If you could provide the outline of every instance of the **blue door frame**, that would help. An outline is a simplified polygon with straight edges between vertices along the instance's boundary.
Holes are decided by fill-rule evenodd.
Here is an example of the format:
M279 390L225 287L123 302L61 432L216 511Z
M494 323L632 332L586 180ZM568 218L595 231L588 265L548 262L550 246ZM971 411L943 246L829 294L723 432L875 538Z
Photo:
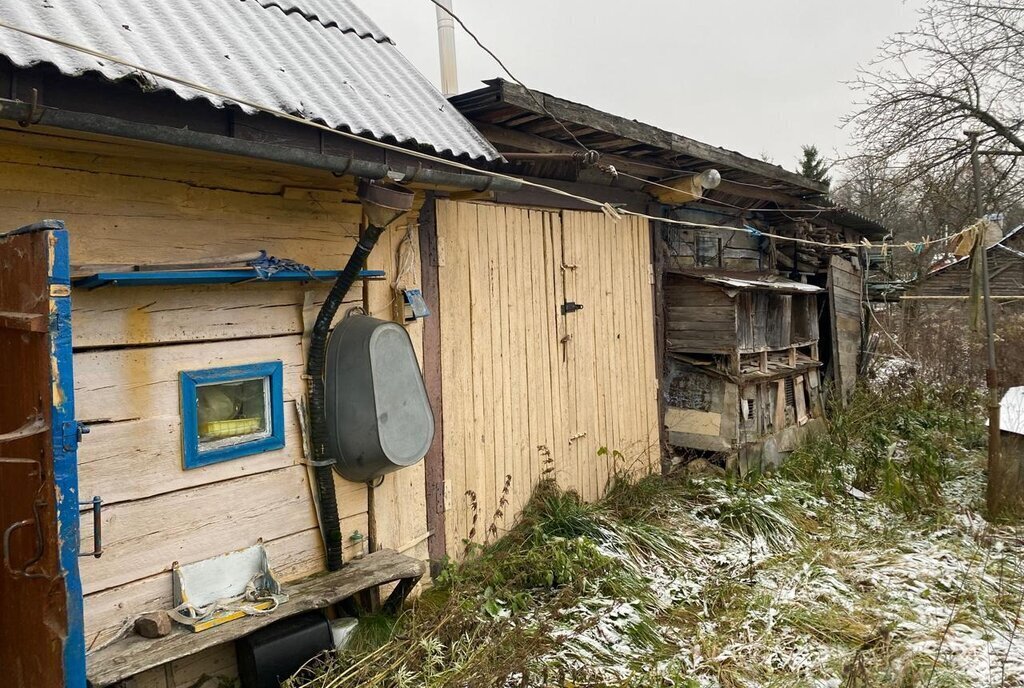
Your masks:
M67 600L67 633L63 653L66 688L86 688L86 669L82 586L79 572L80 528L79 494L77 449L82 431L75 418L71 306L71 276L68 232L62 221L48 221L51 252L48 276L51 303L49 324L52 370L52 388L51 435L53 450L53 468L57 494L72 497L56 500L60 547L59 558L61 572L64 577Z

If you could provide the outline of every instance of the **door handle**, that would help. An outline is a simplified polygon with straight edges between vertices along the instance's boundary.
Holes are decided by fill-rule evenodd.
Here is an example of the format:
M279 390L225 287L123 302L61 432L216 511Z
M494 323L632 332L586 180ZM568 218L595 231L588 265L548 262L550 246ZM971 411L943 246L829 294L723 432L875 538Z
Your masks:
M79 507L87 505L92 507L93 517L93 551L83 553L79 553L78 557L86 557L91 556L96 558L100 558L103 552L102 543L102 522L101 518L102 508L102 498L94 495L93 499L87 502L80 502Z
M38 500L33 503L34 518L18 521L8 526L3 533L2 544L2 557L5 568L13 577L40 578L48 578L45 573L29 571L29 569L41 560L44 552L44 543L40 508L46 504ZM17 530L34 525L36 545L34 556L20 568L15 568L11 562L11 548L10 543L11 537Z

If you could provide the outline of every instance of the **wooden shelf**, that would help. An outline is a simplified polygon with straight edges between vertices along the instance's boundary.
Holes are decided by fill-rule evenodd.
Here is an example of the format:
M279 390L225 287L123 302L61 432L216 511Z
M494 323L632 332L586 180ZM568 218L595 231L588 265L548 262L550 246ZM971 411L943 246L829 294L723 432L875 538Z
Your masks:
M332 281L341 274L341 270L315 270L310 273L299 270L283 270L261 279L256 270L250 267L243 268L115 272L103 272L75 277L72 281L73 287L89 289L110 285L115 286L154 286L204 284L234 284L246 282L317 281ZM359 279L377 280L385 278L385 272L381 270L362 270L358 275Z
M425 573L425 562L388 550L381 550L349 564L339 571L321 574L282 586L289 599L270 614L263 616L247 616L198 633L177 624L170 635L152 640L132 634L101 649L87 655L87 678L95 688L112 684L146 670L237 639L275 622L304 612L329 606L365 590L396 581L401 581L396 593L403 598Z

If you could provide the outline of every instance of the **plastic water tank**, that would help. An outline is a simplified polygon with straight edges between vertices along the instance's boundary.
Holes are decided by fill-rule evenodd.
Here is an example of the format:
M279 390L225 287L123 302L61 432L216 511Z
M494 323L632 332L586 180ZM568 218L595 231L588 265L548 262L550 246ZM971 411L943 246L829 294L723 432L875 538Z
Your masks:
M434 430L433 417L420 370L410 338L405 329L397 324L361 315L349 315L337 325L329 341L326 371L326 410L329 441L336 460L335 468L346 479L359 482L372 480L387 473L415 464L424 457L432 441Z

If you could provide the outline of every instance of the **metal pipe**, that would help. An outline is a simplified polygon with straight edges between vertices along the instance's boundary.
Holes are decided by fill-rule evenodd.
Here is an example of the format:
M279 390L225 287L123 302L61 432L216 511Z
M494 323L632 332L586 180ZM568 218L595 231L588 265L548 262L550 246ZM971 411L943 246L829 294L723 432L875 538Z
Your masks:
M458 93L457 65L455 45L455 23L452 14L452 0L437 0L438 4L435 8L436 13L439 51L441 90L444 97L449 97Z
M592 166L599 160L599 153L596 151L592 150L588 151L558 152L501 152L502 157L509 161L569 161L576 162L585 166Z
M985 312L987 360L986 377L989 422L988 435L988 478L986 495L989 518L1001 516L1008 506L1005 498L1010 487L1001 461L1000 404L996 363L995 341L988 259L988 247L983 233L980 239L981 278ZM979 132L969 130L966 134L970 142L972 173L973 177L975 210L980 221L984 218L984 210L981 183L981 170L978 143Z
M480 191L515 192L522 188L521 180L481 174L465 174L415 166L410 166L401 171L393 171L389 176L399 183L406 184L418 184L437 187L447 187Z
M0 119L55 127L82 132L131 139L265 160L370 179L381 179L391 176L405 183L413 179L422 184L472 190L515 191L521 189L521 182L482 174L467 174L410 166L396 172L387 163L363 160L352 156L324 154L301 149L239 139L231 137L166 126L133 122L107 116L32 105L24 102L0 98Z

